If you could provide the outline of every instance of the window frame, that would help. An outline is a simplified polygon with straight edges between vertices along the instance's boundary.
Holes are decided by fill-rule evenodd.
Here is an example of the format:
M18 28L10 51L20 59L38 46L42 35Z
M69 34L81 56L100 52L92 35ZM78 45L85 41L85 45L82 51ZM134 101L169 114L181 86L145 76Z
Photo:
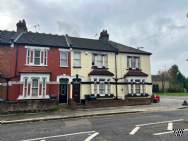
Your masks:
M26 52L26 65L33 66L47 66L48 64L48 48L38 48L30 47L26 47L27 51ZM37 51L41 52L39 53L39 57L36 58L39 59L39 64L37 64L35 63L36 55L36 51Z
M28 88L29 90L28 85L28 77L24 77L23 80L24 80L23 87L23 96L25 97L29 95L28 92Z
M42 96L46 96L46 91L47 89L46 89L47 78L46 77L42 77L42 88L41 88L41 94ZM44 81L44 80L46 80ZM45 83L44 83L45 82Z
M105 95L106 94L106 90L105 79L99 79L99 94L101 95ZM104 93L101 93L101 86L103 86L103 90L102 88L103 92Z
M81 52L76 51L75 53L74 51L73 60L73 67L81 67ZM75 58L75 54L79 54L79 58ZM75 62L75 61L79 61L79 64L77 66Z
M92 61L92 66L97 66L99 68L103 68L103 67L107 68L108 66L108 55L106 54L95 54L97 53L93 54ZM99 57L102 57L100 59L102 59L100 60L99 59ZM102 64L99 64L99 61L101 62L100 63Z
M31 78L31 97L38 97L39 96L40 84L40 80L39 82L40 78L38 77L35 77ZM33 87L33 80L37 80L38 85L36 86L38 87ZM37 95L33 95L33 89L37 89Z
M69 66L68 62L69 58L68 60L69 56L68 51L60 51L60 67L68 67ZM67 65L62 65L62 60L66 61L66 64ZM66 53L66 60L64 58L63 60L62 53L65 55Z
M127 68L130 69L140 69L141 68L140 63L141 65L140 60L140 56L127 56Z

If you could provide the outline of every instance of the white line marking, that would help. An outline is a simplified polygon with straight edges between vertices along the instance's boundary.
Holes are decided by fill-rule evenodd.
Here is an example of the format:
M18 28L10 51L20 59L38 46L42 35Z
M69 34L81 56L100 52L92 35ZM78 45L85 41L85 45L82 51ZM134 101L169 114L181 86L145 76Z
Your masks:
M171 122L169 122L167 127L167 131L168 130L172 131L173 129L173 123Z
M34 141L47 139L54 138L64 137L69 136L83 134L87 134L97 132L95 131L87 131L85 132L81 132L66 134L60 135L50 136L38 138L29 139L23 140L20 141Z
M84 140L85 141L90 141L95 137L100 134L97 132L95 133L94 133Z
M166 131L168 132L163 132L155 133L152 135L158 135L171 134L175 132L173 131ZM183 132L188 131L188 129L184 129Z
M152 125L165 123L174 122L183 121L185 119L179 119L177 120L165 121L159 122L157 122L144 124L135 125L138 126L140 126L138 127L143 126Z
M140 128L141 127L136 127L128 134L130 135L134 135Z

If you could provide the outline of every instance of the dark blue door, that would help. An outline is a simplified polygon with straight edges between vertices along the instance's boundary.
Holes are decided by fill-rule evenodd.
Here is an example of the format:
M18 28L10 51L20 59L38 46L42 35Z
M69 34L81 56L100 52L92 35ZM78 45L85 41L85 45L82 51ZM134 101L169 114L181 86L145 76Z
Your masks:
M68 89L67 91L68 87L68 79L60 79L60 83L59 92L60 90L59 95L59 102L62 103L67 103L67 102L68 96L67 98L68 94L67 96Z

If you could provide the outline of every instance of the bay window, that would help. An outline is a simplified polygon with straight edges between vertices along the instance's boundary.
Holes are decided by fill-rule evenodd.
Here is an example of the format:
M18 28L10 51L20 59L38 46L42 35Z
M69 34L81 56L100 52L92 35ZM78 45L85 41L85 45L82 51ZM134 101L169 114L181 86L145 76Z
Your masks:
M21 80L23 83L22 95L20 95L18 99L38 99L49 98L49 96L47 94L47 84L49 81L49 74L34 74L24 73L26 74L21 74Z

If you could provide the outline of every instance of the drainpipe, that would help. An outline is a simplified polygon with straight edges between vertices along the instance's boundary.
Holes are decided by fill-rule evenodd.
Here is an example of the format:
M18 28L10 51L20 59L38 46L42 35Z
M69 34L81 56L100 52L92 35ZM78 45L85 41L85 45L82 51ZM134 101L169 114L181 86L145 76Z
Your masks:
M14 76L16 77L17 76L17 72L18 60L18 47L16 47L16 61L15 68L15 72Z
M115 79L116 93L116 99L118 99L118 93L117 80L118 82L117 73L117 60L118 50L116 50L115 53Z
M7 84L6 91L6 100L9 101L9 83L8 85L9 80L10 79L6 78L6 86Z

